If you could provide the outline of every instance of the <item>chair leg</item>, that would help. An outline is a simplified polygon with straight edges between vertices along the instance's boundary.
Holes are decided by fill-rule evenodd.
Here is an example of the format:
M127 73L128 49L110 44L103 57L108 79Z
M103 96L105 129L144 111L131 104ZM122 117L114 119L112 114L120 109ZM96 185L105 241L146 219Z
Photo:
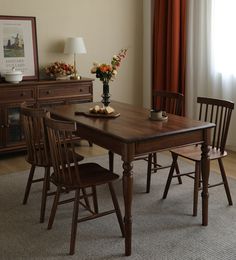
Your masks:
M220 168L221 174L223 181L227 197L229 205L233 205L232 199L231 196L229 187L225 171L223 164L223 162L221 158L220 159L219 157L218 162Z
M200 168L199 177L199 186L198 184L199 190L202 186L202 175L201 170Z
M148 154L148 161L147 174L146 189L146 193L149 193L150 192L151 176L151 170L152 162L153 154Z
M178 167L178 163L176 160L175 168L177 177L179 184L182 184L182 180L181 176L177 176L180 174L179 165Z
M27 183L24 196L23 202L24 206L27 202L29 194L31 187L32 182L34 175L35 169L35 165L31 165L31 167L29 175L27 182Z
M117 198L115 193L114 188L112 183L110 183L108 184L112 199L113 203L116 213L120 228L121 229L122 237L125 237L124 224L123 222L121 213Z
M97 193L96 188L94 185L92 188L93 197L92 195L93 199L94 209L95 213L98 213L98 208Z
M40 223L43 223L44 222L45 214L46 204L47 196L47 192L49 187L50 177L50 167L45 167L45 172L44 176L43 187L41 203L40 219Z
M162 199L163 198L164 200L167 196L168 192L172 179L174 172L174 171L176 168L177 160L178 156L177 154L173 154L172 152L172 157L173 159L171 167L169 173L167 180L167 181L163 195Z
M51 210L51 214L50 215L47 229L50 230L52 227L54 220L57 209L58 204L60 196L61 191L61 187L59 186L58 185L54 199L53 205Z
M86 190L85 188L82 188L83 197L85 202L85 204L87 207L87 208L91 210L90 204L89 201Z
M200 162L196 162L195 166L195 170L194 187L194 192L193 197L194 195L193 204L193 216L197 216L198 202L198 198L199 186L200 170Z
M109 156L109 169L112 173L114 169L114 153L111 151L108 152Z
M75 250L75 246L77 230L78 219L79 205L80 193L80 189L77 189L75 193L75 198L73 212L72 222L71 233L70 247L70 251L69 254L72 255L74 254Z
M152 154L153 158L153 162L154 168L156 168L157 164L157 153L156 152ZM157 171L157 169L154 170L154 173L158 172Z
M50 182L50 177L49 175L49 180L47 186L47 191L50 191L50 187L51 189L50 185L51 187Z

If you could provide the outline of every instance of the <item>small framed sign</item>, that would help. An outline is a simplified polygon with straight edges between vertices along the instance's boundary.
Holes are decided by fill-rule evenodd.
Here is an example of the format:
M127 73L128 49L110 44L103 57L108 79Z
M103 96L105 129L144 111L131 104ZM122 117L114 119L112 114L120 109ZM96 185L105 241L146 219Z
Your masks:
M23 74L23 80L38 80L39 76L38 65L37 38L36 31L36 17L10 16L0 16L0 73L3 78L5 73L11 71L13 67L17 70L20 70Z

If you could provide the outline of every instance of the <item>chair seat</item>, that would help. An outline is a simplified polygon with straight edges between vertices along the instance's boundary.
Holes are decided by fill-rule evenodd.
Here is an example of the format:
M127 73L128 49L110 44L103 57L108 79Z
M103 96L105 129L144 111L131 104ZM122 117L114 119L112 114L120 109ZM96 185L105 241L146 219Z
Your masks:
M177 148L175 149L171 149L171 153L175 154L188 159L196 162L200 162L201 160L201 146L199 145L192 145L194 146L189 146ZM210 147L209 154L210 160L212 160L224 157L228 154L227 153L225 150L223 154L219 151L221 150Z
M75 167L70 167L72 180L69 179L69 174L65 173L66 178L63 182L62 180L59 181L54 173L52 173L51 178L52 182L57 185L61 185L69 189L82 188L99 185L114 181L115 180L119 178L119 175L115 174L104 168L98 164L94 163L84 163L79 165L80 183L79 181L76 174Z

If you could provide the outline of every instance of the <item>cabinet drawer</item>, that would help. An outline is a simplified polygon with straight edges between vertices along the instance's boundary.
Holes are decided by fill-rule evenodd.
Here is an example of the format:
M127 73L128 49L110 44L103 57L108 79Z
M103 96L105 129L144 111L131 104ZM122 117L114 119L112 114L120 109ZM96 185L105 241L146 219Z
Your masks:
M52 99L56 98L57 99L63 99L79 97L79 96L84 97L91 95L90 85L68 85L66 86L52 86L54 87L46 86L40 86L38 92L38 98L39 100Z
M11 102L11 103L18 102L28 101L28 102L32 101L33 102L35 98L35 92L34 88L23 88L19 87L18 89L5 89L1 90L0 95L0 103L4 103Z

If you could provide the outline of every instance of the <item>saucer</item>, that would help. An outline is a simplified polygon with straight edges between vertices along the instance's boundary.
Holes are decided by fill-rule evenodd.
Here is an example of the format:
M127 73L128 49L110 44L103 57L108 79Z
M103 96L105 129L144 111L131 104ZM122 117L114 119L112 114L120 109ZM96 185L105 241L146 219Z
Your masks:
M154 119L149 116L149 119L153 121L166 121L168 118L168 116L162 116L162 118L160 118Z

